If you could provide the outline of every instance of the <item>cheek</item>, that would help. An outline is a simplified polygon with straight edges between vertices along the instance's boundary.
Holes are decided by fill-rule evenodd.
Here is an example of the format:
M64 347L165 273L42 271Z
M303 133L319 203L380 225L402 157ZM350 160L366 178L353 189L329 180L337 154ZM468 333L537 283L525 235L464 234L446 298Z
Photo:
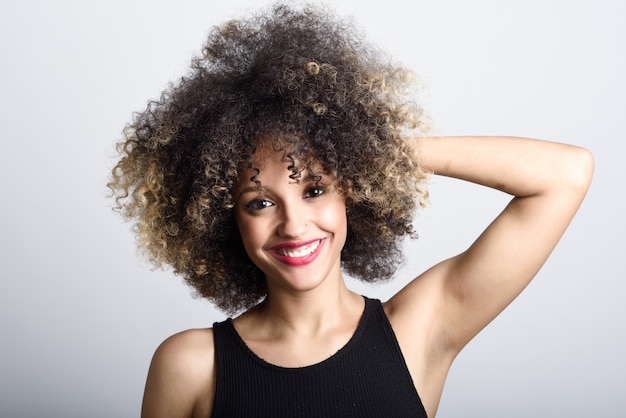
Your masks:
M325 209L321 218L324 225L325 225L330 229L334 230L337 234L341 234L345 236L347 228L347 217L345 204L341 200Z
M258 234L259 228L255 226L254 218L236 215L235 219L238 230L246 251L250 256L250 250L256 246L259 239Z

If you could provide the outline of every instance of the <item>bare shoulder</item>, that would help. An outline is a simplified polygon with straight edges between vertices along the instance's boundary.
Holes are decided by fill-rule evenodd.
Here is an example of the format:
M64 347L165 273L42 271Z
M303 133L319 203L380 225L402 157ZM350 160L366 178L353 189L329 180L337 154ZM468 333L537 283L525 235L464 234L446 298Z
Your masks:
M393 326L396 333L414 335L419 328L425 331L436 323L441 311L444 307L444 292L445 284L444 279L449 269L451 261L445 260L419 275L384 304L385 311Z
M383 305L385 311L398 342L416 389L429 416L435 416L438 407L446 377L449 369L455 356L455 352L446 345L441 333L441 319L445 309L444 278L450 263L444 262L433 267L416 278Z
M178 333L168 338L158 347L153 356L149 371L143 400L142 413L142 418L210 416L215 388L214 339L212 329L193 329Z
M428 365L429 369L435 367L448 367L452 359L456 354L445 341L445 334L441 331L448 328L443 322L446 318L447 303L445 278L448 274L455 257L437 264L421 274L409 283L384 304L384 308L403 352L409 361L416 361L420 363L418 369Z

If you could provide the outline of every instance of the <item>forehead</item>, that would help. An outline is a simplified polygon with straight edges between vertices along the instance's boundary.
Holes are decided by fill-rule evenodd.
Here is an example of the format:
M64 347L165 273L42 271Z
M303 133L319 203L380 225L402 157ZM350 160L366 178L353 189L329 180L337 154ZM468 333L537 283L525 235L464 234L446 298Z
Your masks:
M250 152L242 157L242 168L246 169L259 170L268 168L268 165L285 165L302 170L306 169L318 171L321 170L323 165L316 160L313 149L304 139L294 136L284 136L279 134L273 135L266 134L260 137L253 142Z
M255 143L253 151L245 157L242 160L239 172L239 186L247 185L253 183L260 187L260 181L271 173L282 177L283 173L292 181L297 183L301 180L313 180L320 181L324 178L335 177L329 173L324 169L323 164L312 156L302 157L295 150L294 146L280 139L272 138L260 139Z
M249 156L247 161L243 162L247 165L251 165L255 168L260 169L266 168L269 163L273 165L294 162L299 160L293 157L294 149L293 147L281 141L267 139L256 142L253 150Z

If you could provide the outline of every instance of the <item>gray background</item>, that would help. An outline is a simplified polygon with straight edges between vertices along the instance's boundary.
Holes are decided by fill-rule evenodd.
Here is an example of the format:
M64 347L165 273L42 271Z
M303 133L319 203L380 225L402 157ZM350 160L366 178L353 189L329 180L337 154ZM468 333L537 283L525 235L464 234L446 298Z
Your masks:
M137 256L130 227L112 213L104 185L112 163L113 147L132 111L140 110L172 80L183 74L192 54L198 52L209 27L264 2L251 0L197 1L118 0L105 2L27 0L0 4L1 89L0 94L0 230L2 237L0 276L0 417L127 417L138 416L147 368L154 349L168 335L187 328L208 326L224 317L206 302L190 298L190 290L168 271L154 271ZM418 73L428 87L422 97L441 134L502 134L545 138L589 147L596 156L596 174L589 195L557 249L530 287L460 354L450 373L438 417L619 417L626 408L625 257L624 191L625 169L624 121L626 109L626 7L623 1L524 0L520 1L336 1L336 10L353 15L371 39ZM420 240L407 244L408 260L393 283L375 287L352 284L357 291L385 299L425 268L464 249L507 202L505 196L461 182L436 177L431 183L432 204L417 217Z

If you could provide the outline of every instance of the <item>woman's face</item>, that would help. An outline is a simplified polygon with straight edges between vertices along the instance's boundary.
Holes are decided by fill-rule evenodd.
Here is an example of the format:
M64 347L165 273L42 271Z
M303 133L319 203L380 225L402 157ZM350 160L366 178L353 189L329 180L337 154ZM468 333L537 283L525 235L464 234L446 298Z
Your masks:
M254 156L254 166L260 169L257 179L262 185L260 191L250 179L255 173L249 170L241 170L239 183L235 191L235 218L247 253L256 266L264 272L270 293L276 288L293 292L312 290L324 283L341 278L340 255L345 242L347 226L345 201L343 197L332 185L334 179L323 174L320 181L309 177L309 173L305 170L298 181L290 178L289 162L283 160L283 152L273 150L266 146L259 146Z

